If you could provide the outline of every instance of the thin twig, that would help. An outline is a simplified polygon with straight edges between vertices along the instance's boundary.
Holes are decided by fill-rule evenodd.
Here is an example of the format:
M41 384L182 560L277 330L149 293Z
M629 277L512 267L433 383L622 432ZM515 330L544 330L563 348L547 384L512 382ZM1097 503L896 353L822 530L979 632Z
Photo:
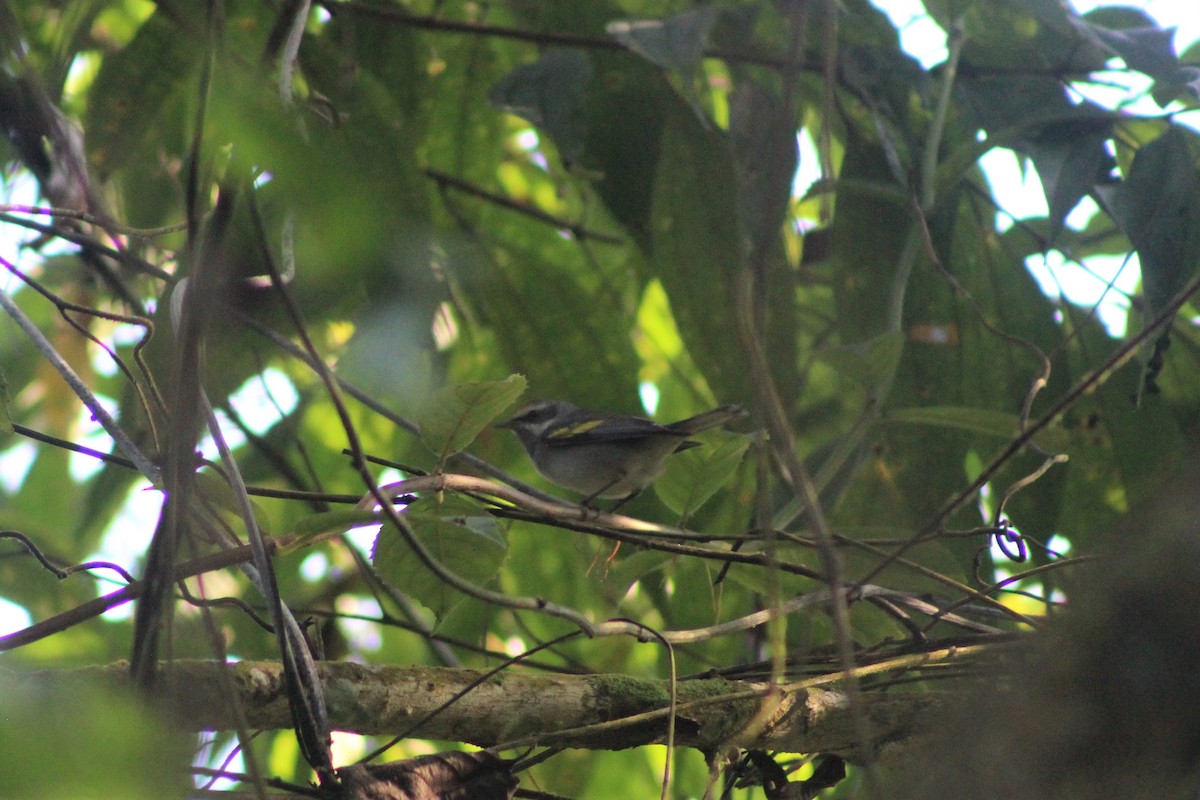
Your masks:
M558 217L529 204L520 202L492 192L443 172L428 167L423 172L441 187L448 187L511 210L552 226L557 229L568 231L574 238L581 241L591 239L609 244L620 245L627 244L623 236L592 230L583 224Z
M73 392L84 404L124 454L151 483L157 485L161 479L160 469L140 449L107 411L84 382L41 331L10 298L6 292L0 291L0 306L13 319L43 356L65 380Z

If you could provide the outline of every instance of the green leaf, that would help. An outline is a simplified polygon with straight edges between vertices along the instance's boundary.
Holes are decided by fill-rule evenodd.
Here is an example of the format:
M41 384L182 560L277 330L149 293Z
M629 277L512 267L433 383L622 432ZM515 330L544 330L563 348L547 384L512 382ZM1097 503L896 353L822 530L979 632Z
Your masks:
M525 377L514 374L501 381L467 383L446 387L434 393L416 416L423 442L437 455L440 462L469 445L486 426L517 399L526 389Z
M189 78L199 62L201 52L192 38L180 35L179 29L161 9L144 22L131 42L121 50L105 57L89 94L85 122L89 159L100 174L106 176L124 167L137 165L139 159L150 158L155 142L172 149L179 144L164 141L179 131L178 126L183 120L183 98L194 89Z
M865 341L823 350L817 353L817 358L831 366L841 374L855 381L868 390L873 390L883 385L894 374L903 352L905 337L899 332L883 334Z
M965 35L963 62L978 67L990 67L1017 71L1031 63L1052 64L1072 72L1085 73L1103 68L1105 50L1079 29L1077 15L1068 5L1057 0L1006 0L1000 3L989 0L926 0L925 5L946 31L961 22Z
M645 61L616 53L596 53L596 79L586 105L586 148L581 163L596 176L595 189L612 215L629 233L642 249L650 246L651 208L658 161L665 152L660 146L664 120L669 111L683 104L661 72ZM696 116L684 106L685 113Z
M798 161L798 148L794 110L778 96L755 83L743 81L736 84L730 98L729 133L737 179L737 193L739 220L747 251L754 253L767 252L779 239L779 233L788 209L793 179Z
M305 517L291 529L291 533L296 539L285 547L281 548L281 552L288 552L307 546L315 540L322 538L326 535L348 530L352 528L380 522L380 512L367 509L340 509L335 511L315 513Z
M405 512L408 519L416 521L443 520L447 519L456 520L467 518L480 517L490 518L487 505L466 495L454 493L446 493L438 496L437 502L428 503L424 502L409 506Z
M435 560L455 575L476 584L485 582L497 573L507 551L506 539L496 520L489 516L445 518L419 514L405 514L414 533ZM401 591L417 600L441 617L464 596L432 572L409 547L400 533L388 524L378 534L372 550L372 562L382 578Z
M736 202L736 180L729 143L720 132L702 129L693 114L678 105L670 110L665 124L653 200L652 254L683 340L717 397L738 398L750 396L746 363L735 344L739 341L735 316L730 310L742 257Z
M668 460L666 472L655 484L655 491L664 504L682 517L690 516L728 482L738 467L751 440L749 435L716 430L703 435L704 444L674 455Z
M971 124L987 131L990 135L1016 125L1031 129L1038 127L1043 119L1058 120L1089 116L1086 107L1078 107L1070 102L1061 82L1051 76L1019 75L991 75L975 78L957 87L958 99L962 104Z
M1119 30L1113 30L1093 26L1092 29L1103 42L1131 68L1152 77L1166 76L1174 74L1179 65L1173 44L1175 30L1154 27Z
M707 5L680 12L662 20L645 19L639 20L621 20L610 22L606 27L606 31L632 51L664 69L687 71L699 64L708 41L709 35L720 11L719 6Z
M637 412L636 399L638 361L629 333L632 322L618 295L587 287L584 271L594 268L562 256L555 260L553 251L529 250L522 246L505 253L502 268L487 271L478 288L489 297L488 310L497 344L509 365L527 377L529 388L536 396L579 400L595 407ZM534 233L513 228L512 233L524 246L538 241ZM573 355L587 353L593 357L578 358Z
M1200 69L1190 65L1191 48L1181 56L1176 55L1174 44L1176 28L1160 28L1155 21L1141 10L1128 7L1099 8L1085 15L1085 19L1098 41L1123 60L1129 69L1137 70L1156 79L1150 95L1164 109L1174 100L1194 101L1200 97Z
M1115 31L1130 29L1149 28L1156 26L1155 20L1143 10L1128 6L1101 6L1082 15L1082 20L1088 25Z
M1153 99L1162 107L1166 107L1176 100L1184 101L1193 109L1200 96L1200 68L1188 65L1182 65L1174 72L1156 81L1151 92Z
M1144 293L1150 317L1167 305L1194 272L1200 260L1200 181L1188 137L1192 135L1172 126L1162 135L1138 149L1126 179L1115 187L1106 187L1099 193L1109 212L1121 227L1138 253L1142 271Z
M1091 192L1094 186L1104 181L1115 166L1114 160L1108 150L1107 143L1112 135L1112 123L1102 118L1092 121L1082 121L1045 129L1031 144L1030 153L1042 183L1049 211L1049 240L1054 243L1062 229L1065 217L1072 211L1082 197Z
M1097 394L1100 401L1100 421L1112 439L1112 458L1110 464L1120 470L1126 508L1135 508L1162 491L1163 482L1184 465L1189 449L1189 436L1171 409L1164 403L1146 403L1136 407L1130 400L1141 387L1140 371L1135 364L1130 364L1107 381Z
M593 72L591 61L585 52L573 49L550 49L535 62L517 67L505 76L489 90L488 99L492 104L537 126L553 139L563 157L571 162L577 160L583 147L583 135L580 116Z
M901 408L888 412L885 416L885 422L893 422L939 426L974 432L1010 440L1019 434L1019 418L1015 414L979 408L944 406ZM1033 438L1035 444L1050 452L1061 452L1067 448L1068 442L1065 432L1057 428L1050 428L1041 432Z
M834 273L833 285L836 308L835 322L843 341L853 342L879 335L887 331L891 302L891 275L900 253L904 251L911 222L906 196L897 192L885 152L881 147L863 142L847 149L838 182L835 203L838 211L831 224L831 253Z

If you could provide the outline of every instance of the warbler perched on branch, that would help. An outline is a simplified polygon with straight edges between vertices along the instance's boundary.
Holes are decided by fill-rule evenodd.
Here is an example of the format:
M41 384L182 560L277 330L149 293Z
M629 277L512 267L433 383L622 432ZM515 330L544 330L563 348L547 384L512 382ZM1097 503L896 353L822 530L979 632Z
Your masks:
M663 473L667 456L700 444L687 437L746 416L745 411L737 405L725 405L693 417L664 425L643 417L586 410L566 402L546 400L529 405L497 426L513 430L539 473L554 484L581 494L585 505L598 498L621 498L622 503L634 497Z

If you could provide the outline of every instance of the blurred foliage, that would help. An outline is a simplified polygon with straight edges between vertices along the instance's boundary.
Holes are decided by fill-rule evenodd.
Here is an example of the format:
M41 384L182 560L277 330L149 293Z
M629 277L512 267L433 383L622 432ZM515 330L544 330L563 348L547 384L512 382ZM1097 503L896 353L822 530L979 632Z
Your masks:
M1181 460L1200 420L1200 342L1191 298L1200 252L1200 140L1182 123L1200 102L1200 66L1144 13L1114 6L1079 16L1057 0L926 0L927 11L950 35L950 62L926 70L902 50L890 20L864 0L822 3L727 0L700 7L663 0L315 3L290 63L289 16L301 3L0 0L0 154L10 188L32 175L46 204L87 216L50 218L3 208L10 276L0 285L146 453L158 459L175 408L159 399L179 356L167 312L173 283L189 273L219 196L234 214L208 252L227 272L205 348L202 383L230 430L242 427L236 454L250 484L276 493L254 498L259 523L275 537L326 530L331 504L366 493L328 387L296 351L301 339L269 277L279 271L316 350L346 383L340 401L364 451L414 476L441 469L480 474L459 450L545 490L513 437L490 426L520 392L628 414L652 409L666 422L734 401L752 411L745 437L713 435L621 512L663 524L685 524L709 547L769 556L722 572L722 560L626 544L527 519L493 519L483 505L428 492L412 508L418 537L451 572L499 592L540 597L598 620L621 616L658 629L700 628L820 587L819 521L833 531L846 576L952 603L996 578L986 527L1002 515L1029 540L1032 566L1050 565L1052 536L1085 554L1122 514L1142 503ZM487 664L571 631L562 619L490 606L436 580L393 529L291 549L275 561L281 596L319 630L326 655L397 664ZM135 471L0 430L0 529L21 532L57 565L110 557L137 576L155 522L121 510L151 492ZM7 316L0 324L1 399L13 423L65 441L96 445L80 399ZM1067 262L1136 252L1147 279L1124 338L1110 337L1092 311L1043 294L1025 265L1055 251ZM754 664L786 650L791 672L834 671L830 619L814 608L762 632L678 648L680 675ZM561 756L534 769L539 787L563 794L642 797L655 793L663 755L647 750ZM43 621L119 587L109 570L56 582L14 540L0 542L0 595ZM8 652L0 665L48 668L128 657L131 618L115 613ZM850 615L859 656L966 635L948 623L863 603ZM564 643L533 657L541 667L667 675L663 650L612 639ZM1012 222L978 165L990 148L1012 149L1043 184L1048 216ZM213 623L230 656L276 658L274 639L238 608L217 608ZM82 762L140 744L133 729L116 745L103 727L113 713L97 695L70 739ZM206 617L181 602L171 634L173 656L213 657ZM1115 73L1149 85L1141 105L1107 109L1084 97ZM309 780L288 735L276 733L254 751L285 780ZM812 476L822 509L806 508L779 465L789 438ZM261 602L242 576L221 570L189 584L193 593ZM243 528L219 470L205 470L202 497L232 532ZM819 162L799 165L820 180L793 197L800 133L815 143ZM693 753L679 756L680 786L702 795L706 768ZM1017 585L1038 599L1063 588L1065 571L1050 569ZM268 368L292 383L294 402L258 390ZM770 402L783 409L789 436L766 430ZM1099 208L1082 229L1067 218L1082 200ZM1046 605L998 592L997 598L1036 616ZM43 795L73 794L76 778L65 772ZM92 344L47 301L75 304L69 316L96 340ZM190 559L214 547L197 540L180 553ZM853 795L853 779L830 793Z
M0 676L0 711L5 723L0 729L0 795L15 798L94 797L159 798L185 796L188 780L180 765L187 763L192 745L187 736L170 732L168 725L138 698L100 682L77 681L70 692L52 693L9 684L6 677Z

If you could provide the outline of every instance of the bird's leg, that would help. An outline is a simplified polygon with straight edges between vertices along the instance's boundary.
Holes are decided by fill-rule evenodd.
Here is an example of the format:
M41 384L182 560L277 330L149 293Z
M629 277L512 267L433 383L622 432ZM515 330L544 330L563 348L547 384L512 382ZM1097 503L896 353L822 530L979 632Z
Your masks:
M609 513L614 513L626 504L641 494L642 490L638 489L630 493L617 501L609 511Z
M606 492L626 477L623 472L602 486L597 490L580 501L580 505L590 509L595 509L592 503ZM636 490L618 502L618 503L612 510L614 511L628 500L640 493L640 490Z

